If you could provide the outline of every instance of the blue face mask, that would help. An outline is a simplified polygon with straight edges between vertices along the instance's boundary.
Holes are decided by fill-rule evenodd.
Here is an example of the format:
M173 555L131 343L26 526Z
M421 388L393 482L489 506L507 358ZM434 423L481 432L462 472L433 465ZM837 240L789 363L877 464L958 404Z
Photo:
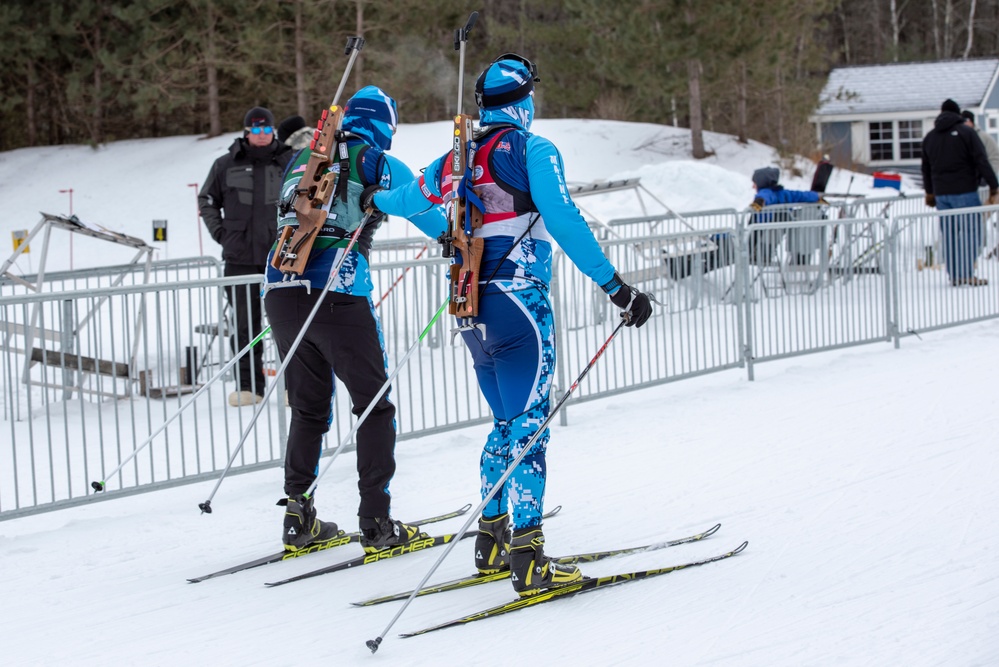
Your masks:
M515 103L500 108L490 109L480 109L480 123L484 125L492 125L502 123L512 123L529 132L535 113L533 94Z

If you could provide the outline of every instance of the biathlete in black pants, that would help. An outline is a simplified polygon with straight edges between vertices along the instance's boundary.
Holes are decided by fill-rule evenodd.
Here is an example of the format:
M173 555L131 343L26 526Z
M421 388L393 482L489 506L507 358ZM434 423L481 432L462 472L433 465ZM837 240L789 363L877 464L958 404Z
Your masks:
M373 235L381 220L381 215L367 222L355 245L346 256L322 304L285 371L292 416L285 460L285 483L283 544L291 552L334 539L339 532L336 523L318 520L313 497L305 495L316 478L323 437L331 423L336 375L348 390L355 415L363 414L387 379L387 363L380 323L371 299L372 284L368 262ZM343 124L349 153L351 205L343 205L338 197L330 198L334 211L320 230L301 278L311 282L311 294L302 286L280 286L284 275L269 264L275 249L268 258L265 305L272 332L283 361L345 250L363 215L354 199L365 186L373 184L389 189L414 180L413 172L400 161L387 155L397 123L396 102L376 86L366 86L346 103ZM389 484L395 471L395 408L385 393L356 433L360 502L358 513L362 547L368 554L410 541L419 535L418 529L391 518ZM283 180L283 201L290 202L311 154L305 149L295 156ZM442 211L435 207L409 218L423 231L434 238L447 227ZM293 207L284 206L277 227L298 224Z

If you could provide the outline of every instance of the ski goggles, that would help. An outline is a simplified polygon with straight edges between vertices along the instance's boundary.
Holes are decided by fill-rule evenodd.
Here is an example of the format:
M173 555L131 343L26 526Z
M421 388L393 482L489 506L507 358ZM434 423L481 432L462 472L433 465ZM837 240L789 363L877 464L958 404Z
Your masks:
M263 133L264 134L272 134L275 129L271 126L256 126L252 127L246 127L244 128L246 132L258 135Z
M524 57L514 53L506 53L494 59L493 63L503 60L510 60L518 62L524 65L528 70L533 81L540 82L541 80L538 74L537 66L531 61Z

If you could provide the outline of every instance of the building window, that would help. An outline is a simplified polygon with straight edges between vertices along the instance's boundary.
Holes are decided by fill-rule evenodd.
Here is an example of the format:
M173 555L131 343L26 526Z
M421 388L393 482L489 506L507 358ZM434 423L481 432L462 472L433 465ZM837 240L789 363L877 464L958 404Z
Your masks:
M999 142L999 114L992 110L985 111L986 121L986 127L988 132L995 141Z
M899 159L921 159L921 145L923 136L921 119L912 121L898 121L899 153Z
M900 160L917 160L921 158L921 147L923 135L923 124L921 120L901 120L897 121L869 122L870 162L888 162Z
M886 122L871 122L869 128L871 161L878 161L893 160L893 124L890 120Z

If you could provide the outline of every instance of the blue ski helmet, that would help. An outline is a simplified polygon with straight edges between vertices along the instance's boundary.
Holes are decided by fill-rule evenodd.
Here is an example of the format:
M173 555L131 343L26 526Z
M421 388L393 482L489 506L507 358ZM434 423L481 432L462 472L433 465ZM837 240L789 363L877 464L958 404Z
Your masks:
M342 129L365 138L373 145L383 150L389 150L398 124L397 102L376 86L369 85L358 91L345 105Z
M475 94L476 102L480 109L480 121L485 124L501 122L516 122L528 130L533 119L534 111L533 97L534 83L540 81L536 65L527 59L516 54L508 53L500 56L481 73L476 81Z

